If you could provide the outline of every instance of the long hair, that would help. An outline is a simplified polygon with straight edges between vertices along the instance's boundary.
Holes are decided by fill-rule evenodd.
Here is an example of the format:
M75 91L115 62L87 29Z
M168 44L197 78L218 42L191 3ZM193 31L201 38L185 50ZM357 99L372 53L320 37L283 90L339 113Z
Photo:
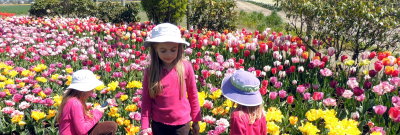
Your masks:
M261 119L264 114L263 104L256 106L245 106L238 104L237 105L236 111L237 109L239 112L239 117L240 117L242 121L244 116L245 117L244 113L247 113L249 116L249 124L253 124L256 120Z
M148 84L149 94L151 98L155 98L156 96L161 94L163 90L162 87L161 83L162 71L161 73L163 66L164 66L162 61L159 57L154 46L157 43L151 43L150 48L151 61L150 63L148 75L149 75L148 79L149 85ZM184 71L185 71L183 63L184 58L183 51L183 45L181 44L179 45L178 46L178 50L176 59L172 62L173 67L175 68L178 74L178 76L180 87L180 96L183 97L184 95L185 88L184 87L185 83L184 82Z
M84 92L73 89L69 89L63 96L62 103L61 103L59 108L58 109L57 118L56 116L56 121L59 123L61 119L63 109L66 103L70 98L75 97L81 102L82 106L82 108L87 116L91 118L94 116L89 112L89 110L86 106L86 101L90 95L90 92L93 92L91 91Z

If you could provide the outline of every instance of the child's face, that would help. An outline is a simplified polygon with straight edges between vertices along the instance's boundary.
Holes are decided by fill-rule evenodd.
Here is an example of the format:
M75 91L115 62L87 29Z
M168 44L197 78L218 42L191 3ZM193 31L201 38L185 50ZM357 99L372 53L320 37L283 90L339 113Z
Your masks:
M172 63L177 57L178 53L179 45L178 43L168 42L162 42L164 43L159 43L155 45L155 49L159 57L162 61L163 63L167 65Z

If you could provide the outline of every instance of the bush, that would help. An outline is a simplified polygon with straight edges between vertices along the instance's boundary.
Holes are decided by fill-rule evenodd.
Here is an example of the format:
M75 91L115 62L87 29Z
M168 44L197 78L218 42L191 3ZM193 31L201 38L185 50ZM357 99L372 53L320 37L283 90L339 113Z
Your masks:
M142 0L141 3L149 19L150 20L157 24L165 22L176 24L181 21L184 16L185 16L187 9L187 5L188 1L186 0Z
M68 17L81 17L79 18L90 16L95 16L96 14L96 7L95 3L91 0L64 0L60 3L61 7L62 15L66 15Z
M122 22L122 21L119 17L123 9L123 6L117 3L112 3L111 1L107 1L105 2L101 2L103 3L99 4L97 15L97 17L101 20L105 22L111 22L115 23Z
M103 2L99 5L97 14L96 16L101 20L105 22L119 23L126 22L136 22L140 21L140 19L137 15L139 12L139 5L136 3L130 3L125 5L125 7L118 3L114 3L110 1L105 1L107 2Z
M58 15L59 11L60 10L56 7L59 7L59 0L35 0L34 5L33 3L30 9L29 8L29 13L31 16L40 17L49 16L53 16Z
M194 25L197 28L207 28L211 30L223 31L223 30L227 29L232 30L236 28L235 22L237 21L237 12L233 10L236 6L236 4L234 0L222 0L218 1L210 0L193 0L191 4L190 3L191 7L192 10L190 11L188 20L190 25Z
M139 16L138 18L139 8L140 8L139 4L131 2L131 3L125 5L125 7L123 11L120 15L120 19L121 18L123 22L139 22L140 20Z

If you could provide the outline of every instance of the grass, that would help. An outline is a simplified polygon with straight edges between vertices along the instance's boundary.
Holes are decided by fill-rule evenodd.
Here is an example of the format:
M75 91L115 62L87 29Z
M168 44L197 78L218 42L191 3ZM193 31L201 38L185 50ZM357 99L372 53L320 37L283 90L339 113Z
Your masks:
M247 28L250 30L256 30L263 31L267 28L271 28L274 31L284 31L285 25L282 19L277 13L278 12L272 12L272 14L268 16L265 16L264 14L257 12L253 12L249 13L242 11L239 12L238 28Z
M28 13L29 8L30 10L31 5L26 4L22 5L22 4L20 5L0 5L0 12L11 13L16 13L16 15L27 15Z

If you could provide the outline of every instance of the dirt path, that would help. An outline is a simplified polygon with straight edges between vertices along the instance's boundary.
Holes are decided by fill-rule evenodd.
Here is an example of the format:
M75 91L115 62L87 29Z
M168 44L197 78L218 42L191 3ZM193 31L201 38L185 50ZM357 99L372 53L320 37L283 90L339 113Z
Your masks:
M265 16L269 16L272 12L271 10L264 8L248 2L242 1L238 1L240 0L236 1L237 6L238 10L242 10L246 12L260 12L264 14ZM287 18L286 19L286 15L283 11L279 11L278 14L283 20L283 21L287 23L288 22L289 22Z

